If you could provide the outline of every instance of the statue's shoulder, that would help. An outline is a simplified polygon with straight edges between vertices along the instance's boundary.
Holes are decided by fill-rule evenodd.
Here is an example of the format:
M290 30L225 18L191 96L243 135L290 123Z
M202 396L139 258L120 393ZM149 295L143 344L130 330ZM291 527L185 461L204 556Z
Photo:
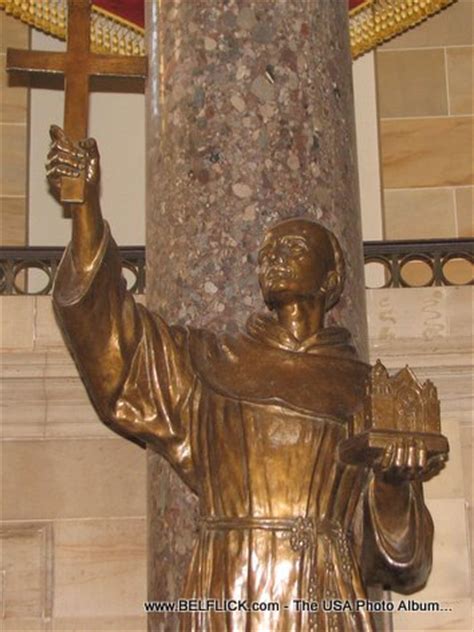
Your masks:
M158 336L161 340L162 344L170 344L185 351L189 351L190 340L196 337L196 330L184 325L174 324L169 324L162 315L158 312L149 308L142 304L138 304L137 307L141 317L141 323L147 337L154 337Z

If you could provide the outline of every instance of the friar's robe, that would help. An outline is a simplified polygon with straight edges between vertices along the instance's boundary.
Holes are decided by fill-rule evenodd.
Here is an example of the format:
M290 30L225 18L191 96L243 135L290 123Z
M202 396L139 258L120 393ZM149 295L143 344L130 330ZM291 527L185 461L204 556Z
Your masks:
M65 253L55 284L54 300L57 316L101 420L116 431L160 451L200 499L201 523L187 581L181 597L280 603L280 612L193 613L182 617L182 630L230 631L373 630L371 616L364 612L326 613L311 614L296 612L294 600L364 599L366 595L362 577L365 566L371 569L371 582L381 581L395 589L408 590L424 583L431 564L432 522L423 501L421 486L411 484L404 529L392 533L389 520L378 510L374 495L375 478L367 469L343 466L337 460L337 443L347 435L348 420L361 404L367 365L357 361L346 330L327 328L301 345L269 317L253 316L245 333L235 337L215 335L206 331L170 326L135 302L123 283L117 250L107 228L99 252L89 270L76 270L69 249ZM364 547L355 547L353 530L356 508L361 501L365 503Z

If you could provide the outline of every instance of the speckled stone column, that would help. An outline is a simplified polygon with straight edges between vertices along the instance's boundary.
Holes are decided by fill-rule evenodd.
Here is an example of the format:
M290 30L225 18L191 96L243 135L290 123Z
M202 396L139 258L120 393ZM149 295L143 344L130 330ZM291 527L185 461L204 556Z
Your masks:
M323 0L192 0L148 1L150 72L148 95L148 138L147 304L171 321L228 330L242 326L250 312L263 309L256 278L256 248L266 229L280 219L292 216L306 216L320 221L336 233L345 252L348 271L345 293L329 319L350 328L362 357L367 357L367 337L355 142L351 66L346 2ZM196 501L159 456L149 454L150 598L179 598L193 535Z

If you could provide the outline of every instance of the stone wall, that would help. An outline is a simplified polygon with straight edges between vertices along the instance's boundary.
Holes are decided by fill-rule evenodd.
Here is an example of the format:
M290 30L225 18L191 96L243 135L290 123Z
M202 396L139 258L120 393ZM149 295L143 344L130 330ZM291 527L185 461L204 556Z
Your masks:
M145 630L142 604L146 591L145 451L117 437L98 421L71 360L65 349L52 314L50 297L8 297L2 299L2 446L4 479L2 485L4 601L4 630Z
M29 30L27 26L0 11L0 38L1 42L0 55L0 121L1 165L0 174L1 178L0 191L0 246L17 246L26 244L27 234L27 132L28 110L28 92L26 88L15 86L14 80L9 85L5 69L6 47L28 48L29 40Z
M6 630L145 630L142 603L146 595L145 530L145 451L117 437L98 422L53 320L50 297L7 297L0 299L2 318L1 365L2 388L3 524L1 531L4 611L2 624ZM409 363L421 378L431 377L437 386L442 400L443 428L451 442L451 459L444 473L426 486L427 501L434 516L436 530L434 569L428 585L416 598L441 600L452 612L396 615L395 630L471 630L470 570L468 536L469 518L472 514L471 490L472 430L472 340L470 336L471 313L469 288L429 288L425 289L371 290L367 294L372 361L380 357L391 370Z
M474 3L470 0L460 0L419 26L394 39L377 50L376 57L384 198L385 239L446 238L473 236L473 187L474 181L473 158L473 37Z
M437 387L441 405L442 430L450 442L450 459L444 471L424 486L428 506L433 516L435 527L434 560L432 572L426 588L413 596L420 601L440 600L448 611L418 614L399 612L394 617L394 631L422 630L426 632L433 630L472 630L471 591L472 561L471 552L472 508L473 365L471 288L434 288L375 290L367 292L371 362L380 358L388 368L395 370L409 364L421 380L431 379ZM399 595L393 594L394 600L401 599Z

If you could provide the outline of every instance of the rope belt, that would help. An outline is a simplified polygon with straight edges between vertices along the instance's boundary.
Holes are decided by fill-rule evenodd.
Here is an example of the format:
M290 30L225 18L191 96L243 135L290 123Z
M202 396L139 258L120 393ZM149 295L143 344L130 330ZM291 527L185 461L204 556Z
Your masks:
M252 517L231 517L227 518L215 517L202 517L200 521L201 528L208 530L214 530L218 531L258 529L272 531L290 532L290 544L292 549L298 552L314 546L315 538L319 536L327 536L343 548L347 548L347 535L339 523L327 520L316 521L301 516L296 518Z

